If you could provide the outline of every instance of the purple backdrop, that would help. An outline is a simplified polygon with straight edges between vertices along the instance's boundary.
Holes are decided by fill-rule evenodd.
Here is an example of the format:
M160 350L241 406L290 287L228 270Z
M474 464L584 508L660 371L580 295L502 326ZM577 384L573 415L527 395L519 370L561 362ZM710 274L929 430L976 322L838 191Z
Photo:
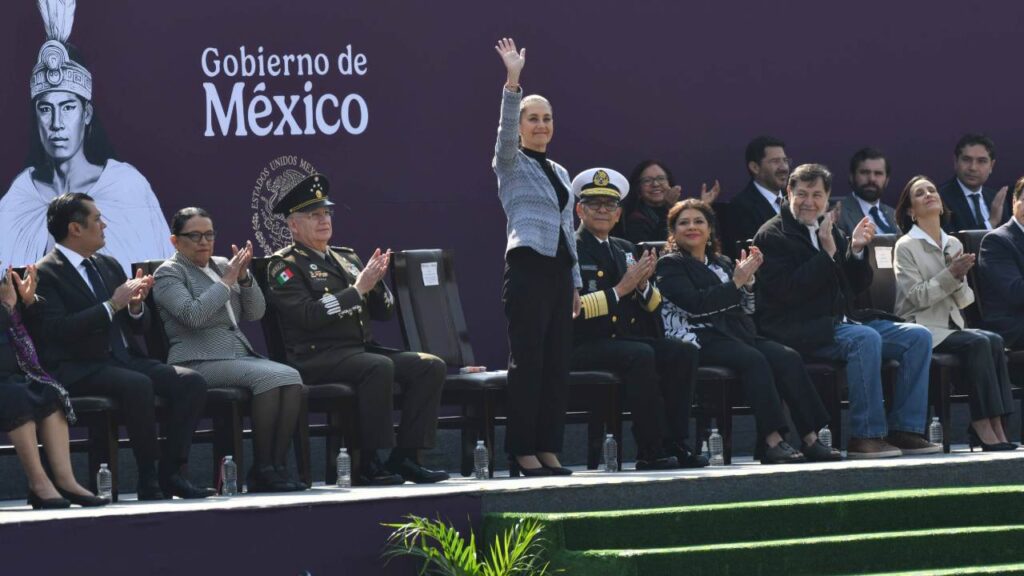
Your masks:
M550 155L574 173L598 164L625 171L645 156L662 158L672 166L688 196L705 180L721 179L726 198L745 185L743 149L750 137L764 132L782 137L795 160L825 162L840 174L837 193L845 193L845 165L853 150L868 143L888 151L895 169L886 197L892 202L907 177L921 171L943 180L950 174L953 143L963 131L987 131L1000 146L994 180L1001 186L1019 175L1024 142L1011 130L1019 88L1016 31L1023 9L1013 2L935 1L824 3L800 0L763 3L593 2L585 3L378 2L186 0L160 4L122 0L81 0L71 41L84 51L95 80L94 101L121 159L135 165L150 181L167 215L183 205L200 204L214 212L221 246L253 236L250 198L259 173L273 158L288 154L304 158L333 180L332 196L346 207L335 218L335 240L364 254L377 245L395 249L443 247L456 249L465 308L480 361L499 368L506 356L500 297L504 224L491 165L503 69L492 47L499 36L512 36L529 50L523 85L552 99L558 125ZM364 132L354 136L342 128L335 134L291 135L243 136L230 135L206 137L208 81L226 108L234 82L243 82L246 105L262 80L266 96L306 96L306 80L313 98L358 94L369 110ZM0 180L9 181L22 169L29 134L28 77L44 35L34 0L5 1L0 31L0 106L4 119ZM325 53L330 72L308 77L207 77L202 66L204 49L237 55L242 45L250 54ZM336 56L347 48L366 57L364 75L339 73ZM398 341L395 325L380 329L386 340ZM296 106L299 128L306 128L302 100ZM337 120L340 113L329 103L325 123ZM356 132L362 116L353 113L349 121Z

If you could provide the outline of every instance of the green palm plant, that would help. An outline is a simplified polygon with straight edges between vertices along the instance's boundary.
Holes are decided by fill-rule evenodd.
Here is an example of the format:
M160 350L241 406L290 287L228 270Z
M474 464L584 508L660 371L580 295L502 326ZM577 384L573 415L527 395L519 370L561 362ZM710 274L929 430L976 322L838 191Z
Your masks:
M404 517L408 522L382 525L394 529L388 540L383 556L385 564L395 557L410 556L424 561L418 574L437 576L541 576L549 574L549 563L543 560L545 540L541 537L543 526L535 519L521 519L512 527L496 537L485 554L476 547L475 537L471 531L468 543L456 529L440 519L434 520L410 514Z

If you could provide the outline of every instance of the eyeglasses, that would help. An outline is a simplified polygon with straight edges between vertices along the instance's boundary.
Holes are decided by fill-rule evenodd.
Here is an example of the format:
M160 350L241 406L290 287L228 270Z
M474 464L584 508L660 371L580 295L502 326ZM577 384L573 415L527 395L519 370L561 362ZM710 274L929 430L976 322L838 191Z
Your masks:
M664 184L668 182L667 176L663 175L653 177L642 177L637 181L643 186L647 186L651 185L655 183Z
M202 240L212 243L216 236L216 232L212 230L204 233L197 232L181 233L176 234L176 236L188 238L192 242L198 244Z
M613 211L619 207L619 202L584 202L583 205L587 208L594 211L605 211L609 212Z

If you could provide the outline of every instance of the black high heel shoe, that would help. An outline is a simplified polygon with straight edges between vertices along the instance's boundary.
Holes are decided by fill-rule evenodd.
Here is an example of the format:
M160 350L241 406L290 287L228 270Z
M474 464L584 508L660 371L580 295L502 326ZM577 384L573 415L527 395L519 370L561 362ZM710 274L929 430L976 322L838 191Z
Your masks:
M542 466L538 468L528 468L522 467L514 456L510 456L509 461L509 472L510 478L518 477L521 475L525 477L541 477L553 475L552 469Z
M71 504L67 499L61 497L44 499L40 497L30 490L28 492L27 503L34 509L63 509L70 508Z
M971 424L968 424L967 433L970 451L972 452L976 446L979 446L983 452L994 451L1009 451L1017 449L1017 445L1009 442L998 442L991 444L984 443Z
M55 487L61 496L72 504L78 505L82 507L99 507L104 506L110 503L109 499L103 497L99 497L91 494L87 495L76 494L62 489L59 487Z

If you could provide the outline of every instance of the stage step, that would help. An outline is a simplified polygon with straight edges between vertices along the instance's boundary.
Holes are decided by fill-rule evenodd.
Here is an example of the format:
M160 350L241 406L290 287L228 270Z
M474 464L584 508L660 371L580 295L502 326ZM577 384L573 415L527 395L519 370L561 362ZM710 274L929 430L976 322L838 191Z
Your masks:
M542 520L554 563L572 573L592 575L671 574L684 567L687 574L857 574L1024 562L1024 486L892 491L830 497L808 498L689 507L569 514L497 514L486 517L486 532L492 535L524 516Z
M1008 564L981 566L963 566L946 569L905 572L893 572L866 574L861 576L948 576L971 575L979 574L986 575L1020 575L1024 574L1024 563L1018 563L1014 564Z

